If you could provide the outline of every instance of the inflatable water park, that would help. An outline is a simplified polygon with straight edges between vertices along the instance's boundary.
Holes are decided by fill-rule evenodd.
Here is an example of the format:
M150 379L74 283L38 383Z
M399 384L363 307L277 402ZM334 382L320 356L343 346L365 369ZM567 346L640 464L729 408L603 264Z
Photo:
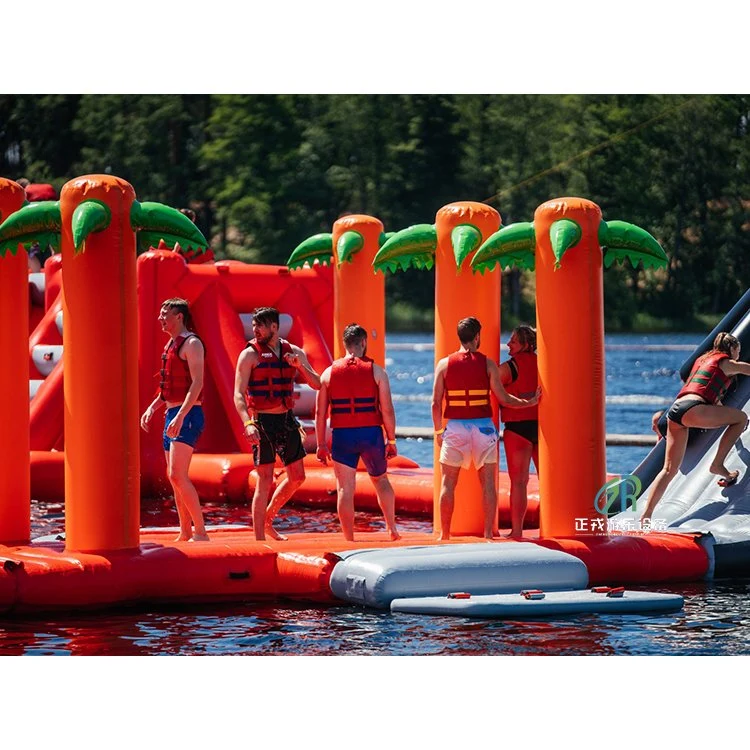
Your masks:
M645 229L608 217L592 201L574 197L553 198L538 207L531 221L502 226L500 214L488 205L464 200L442 207L431 222L388 233L378 218L352 214L338 219L329 232L302 239L284 267L213 260L206 240L190 219L166 205L138 201L133 186L113 175L84 175L66 183L58 201L27 202L22 186L0 178L0 381L7 415L0 436L0 614L174 603L276 600L342 604L401 612L523 618L583 612L658 612L682 608L682 596L641 590L648 586L746 573L750 566L750 512L745 471L747 451L739 441L726 464L741 471L739 483L722 489L708 471L709 449L720 431L692 434L682 474L672 484L655 513L662 522L643 529L638 521L649 485L663 463L664 440L630 476L612 479L606 472L603 275L614 262L659 267L668 261L662 247ZM207 425L189 471L201 499L249 503L255 484L254 464L232 396L236 362L252 335L252 310L271 305L281 312L280 336L303 348L317 373L343 355L342 328L356 319L369 333L368 355L385 367L385 275L412 267L435 270L435 362L455 351L457 321L471 315L482 321L482 352L500 361L500 271L513 266L532 270L536 278L539 384L539 477L529 485L530 505L524 539L484 539L480 486L475 468L460 472L450 541L439 541L439 473L400 456L388 464L399 514L432 515L434 532L406 532L395 542L384 532L360 533L350 542L340 533L290 533L285 541L257 541L250 526L208 526L210 542L177 542L172 529L139 527L142 500L169 492L160 432L139 430L139 416L155 396L165 339L156 322L162 301L174 296L187 299L207 355L203 403ZM309 506L335 508L335 473L307 456L307 480L294 499ZM31 500L65 500L65 533L51 537L31 538ZM306 431L305 448L314 453L315 391L297 383L293 409ZM750 297L746 294L718 326L748 340ZM378 508L366 471L357 471L355 502L358 511ZM39 273L28 273L27 251L35 242L58 250ZM508 478L501 472L497 487L501 524L508 519ZM746 410L750 384L742 381L725 402ZM713 331L685 366L710 347ZM571 367L571 351L587 366Z

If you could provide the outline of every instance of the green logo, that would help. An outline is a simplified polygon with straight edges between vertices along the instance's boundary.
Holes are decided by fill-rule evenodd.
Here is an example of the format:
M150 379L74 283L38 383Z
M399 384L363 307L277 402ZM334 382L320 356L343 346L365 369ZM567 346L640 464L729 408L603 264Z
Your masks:
M640 494L642 487L640 479L634 475L626 475L616 479L610 480L601 487L594 498L594 508L600 515L607 515L619 497L620 503L619 511L624 513L628 508L628 501L630 501L632 511L637 512L637 498Z

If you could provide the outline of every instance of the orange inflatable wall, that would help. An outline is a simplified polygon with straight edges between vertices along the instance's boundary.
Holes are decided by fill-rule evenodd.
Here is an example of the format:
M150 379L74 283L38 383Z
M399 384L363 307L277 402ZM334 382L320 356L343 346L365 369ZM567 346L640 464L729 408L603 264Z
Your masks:
M204 400L206 427L197 448L201 453L232 453L248 451L240 420L234 407L233 396L235 366L240 353L246 345L240 313L250 313L258 306L272 306L292 317L293 322L287 338L293 343L304 346L312 367L321 373L331 362L333 307L333 284L331 267L319 266L291 271L285 267L247 264L235 261L221 261L215 264L188 265L182 257L170 251L155 250L139 256L137 264L138 278L139 386L141 410L145 410L157 391L162 350L167 340L157 321L160 304L169 297L182 297L189 300L196 330L204 342L206 353ZM151 433L141 433L141 479L143 497L168 491L160 428L162 423L158 419Z

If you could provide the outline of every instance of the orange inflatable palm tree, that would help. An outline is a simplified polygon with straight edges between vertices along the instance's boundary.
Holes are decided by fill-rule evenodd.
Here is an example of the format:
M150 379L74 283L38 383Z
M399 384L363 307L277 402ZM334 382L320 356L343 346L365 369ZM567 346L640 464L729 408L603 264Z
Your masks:
M456 202L443 207L437 212L435 225L419 224L396 233L382 246L374 260L375 269L393 271L411 267L430 269L434 264L436 273L435 294L435 363L458 349L457 324L463 318L473 316L479 319L482 325L481 351L498 362L500 349L500 279L494 274L476 275L472 272L469 257L501 225L500 213L486 204L471 202ZM461 472L455 495L455 510L452 522L452 532L456 535L482 535L484 525L480 485L476 469ZM439 467L439 452L436 444L434 452L435 477L434 494L434 522L436 530L440 528L439 507L440 476ZM497 425L497 404L493 403L493 419Z
M136 230L143 229L168 236L186 247L207 248L205 239L195 225L178 211L156 203L138 203L133 188L125 180L109 175L88 175L70 181L62 188L60 203L40 204L36 214L25 208L10 216L0 227L0 242L30 243L49 231L61 231L62 262L64 271L64 351L66 549L80 551L131 549L139 545L140 498L137 315L136 294Z
M334 223L332 233L321 233L306 239L295 248L287 262L289 269L302 267L306 262L312 264L315 260L326 265L333 257L334 267L334 311L333 342L335 359L345 356L342 338L344 327L356 321L368 331L368 354L381 366L385 366L385 285L384 277L373 272L372 264L376 254L387 238L382 222L378 219L367 215L349 215L339 219Z
M26 251L18 252L19 244L10 242L0 245L0 349L4 361L0 369L0 393L3 400L3 425L0 431L0 543L25 543L30 537L29 384L28 260ZM22 186L6 178L0 178L0 222L17 212L27 200Z
M542 204L535 212L534 222L509 225L488 238L472 259L472 267L483 272L498 263L503 267L518 266L536 270L536 294L539 383L543 391L539 407L540 503L540 535L545 536L571 536L590 527L589 521L599 518L594 507L595 498L606 481L605 375L602 267L628 259L635 265L641 261L646 268L664 266L668 259L656 239L643 229L621 221L603 222L600 207L582 198L558 198Z

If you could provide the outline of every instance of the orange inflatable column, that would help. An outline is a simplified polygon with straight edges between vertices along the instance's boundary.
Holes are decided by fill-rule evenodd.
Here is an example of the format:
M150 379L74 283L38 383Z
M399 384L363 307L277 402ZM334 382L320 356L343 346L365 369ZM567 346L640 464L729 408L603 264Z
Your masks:
M606 480L605 367L603 309L603 254L597 237L602 213L596 204L580 198L560 198L543 203L535 212L537 333L539 380L543 392L539 407L540 501L540 535L544 537L576 535L576 519L599 517L594 508L596 494ZM569 219L580 227L581 239L567 250L558 267L551 247L550 228L561 219Z
M2 401L2 427L0 431L0 543L27 543L30 537L29 388L29 305L28 258L25 249L19 248L15 255L8 253L0 257L0 347L3 363L0 367L0 397ZM24 188L10 180L0 177L0 222L19 209L25 201Z
M368 332L368 354L380 367L385 367L385 275L375 273L372 264L380 245L380 238L384 228L381 220L365 215L349 215L337 220L333 225L332 236L335 269L334 282L334 327L333 334L334 360L346 355L342 340L343 330L352 322L360 323ZM339 240L348 233L354 233L354 245L348 259L342 261ZM361 236L361 242L356 236Z
M69 181L61 190L62 256L64 271L64 349L66 549L84 551L136 548L139 544L140 487L139 464L138 360L136 285L136 244L129 213L136 196L131 185L119 178L107 175L89 175ZM105 204L109 216L106 227L89 233L80 252L75 252L71 221L78 206L92 203Z
M482 325L480 351L497 362L500 354L500 274L488 273L482 275L473 273L470 267L471 253L466 257L458 268L452 241L453 230L460 225L474 226L481 234L481 241L476 244L476 248L500 228L501 215L488 205L472 202L457 202L441 208L436 215L437 246L435 262L436 276L435 305L435 363L459 349L460 345L457 334L457 324L461 319L471 316L476 317ZM474 466L460 473L455 495L455 507L451 525L451 536L471 535L482 536L484 532L484 517L482 508L481 489ZM437 441L434 452L435 479L434 494L434 523L436 531L440 529L439 495L441 477ZM493 419L496 425L498 420L497 405L493 400Z

